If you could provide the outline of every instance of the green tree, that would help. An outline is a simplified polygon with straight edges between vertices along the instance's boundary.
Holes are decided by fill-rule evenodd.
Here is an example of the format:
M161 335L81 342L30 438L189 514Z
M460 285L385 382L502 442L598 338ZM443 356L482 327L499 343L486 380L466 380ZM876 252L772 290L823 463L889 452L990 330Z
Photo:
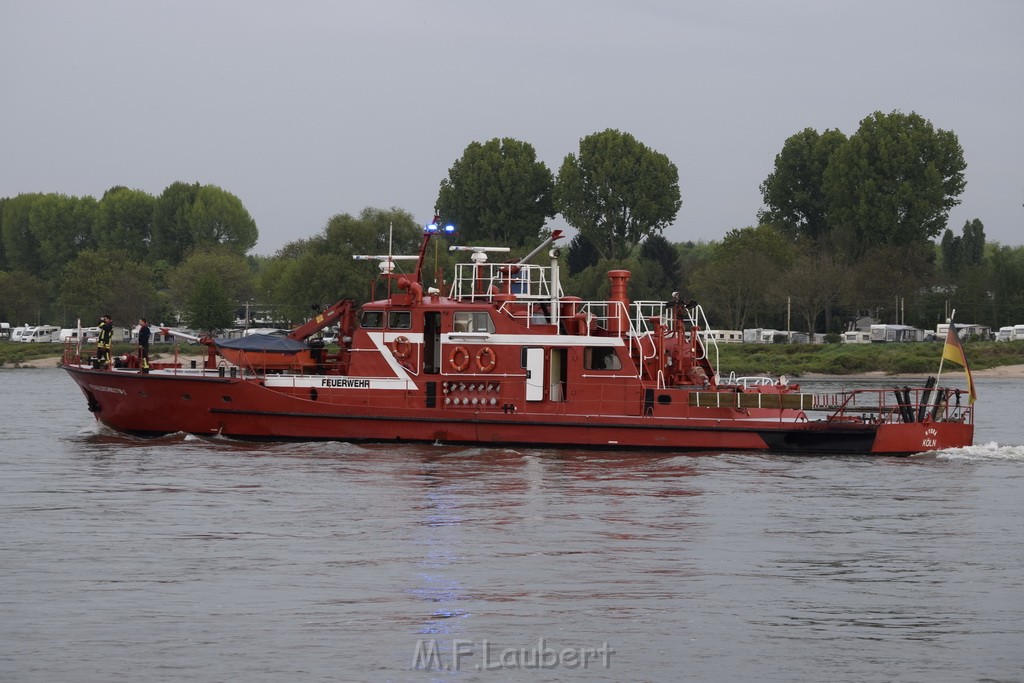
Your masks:
M194 245L194 238L189 219L189 211L195 202L200 187L199 183L189 184L181 182L175 182L168 186L155 201L152 228L152 236L153 260L162 260L172 265L178 265L191 250Z
M126 252L130 260L141 261L149 257L149 248L151 240L153 213L155 201L154 197L143 191L118 186L108 190L98 204L93 229L96 244L101 250Z
M38 240L30 227L30 217L31 209L35 202L41 199L44 195L37 193L21 194L5 200L0 215L0 225L8 270L29 273L39 273L42 269L42 260L40 256Z
M695 272L692 280L691 289L708 312L712 326L740 330L745 327L748 320L762 308L770 292L777 290L776 279L789 268L795 256L795 246L771 226L762 225L730 231L714 251L710 261Z
M446 223L455 223L462 242L474 243L499 241L502 245L520 246L539 235L547 219L554 217L553 190L553 174L544 163L537 160L535 149L531 144L511 138L495 138L483 143L471 142L449 170L448 177L441 182L436 208Z
M46 322L50 298L47 285L42 279L23 271L8 272L0 271L0 317L10 322L13 326L27 323L37 324Z
M590 242L579 232L570 242L566 251L566 261L569 275L575 275L596 264L600 260L600 255Z
M835 150L825 171L824 188L828 203L829 219L841 248L847 256L854 259L880 245L920 245L937 236L946 224L949 210L958 203L965 185L963 152L955 133L935 128L918 114L894 112L888 115L877 112L861 121L858 131L846 142Z
M5 271L8 267L3 236L3 223L4 207L8 201L8 198L4 197L0 197L0 272Z
M1024 319L1024 246L1013 247L990 244L988 250L989 290L993 292L992 302L993 308L993 318L992 322L994 327L1021 323Z
M852 267L852 283L845 296L849 306L854 310L871 311L880 321L896 323L903 319L898 317L900 313L897 302L913 298L934 283L934 243L927 243L876 247L862 256ZM911 325L917 321L907 320ZM911 304L908 310L915 310Z
M67 311L70 319L81 319L84 325L93 325L100 315L107 313L107 308L114 298L112 287L113 275L119 261L123 260L124 256L94 249L87 249L79 253L67 266L60 284L57 301L62 310Z
M585 236L603 257L611 259L621 258L631 253L634 247L650 234L661 231L673 221L681 205L677 168L666 156L645 146L628 133L610 129L581 138L579 156L569 154L564 158L555 187L555 205L567 222Z
M796 314L803 318L803 329L812 335L817 332L816 323L819 315L825 313L824 332L832 331L831 314L850 287L850 269L827 253L813 248L809 248L795 259L791 267L779 277L775 290L775 302L780 305L789 305Z
M140 317L154 317L162 312L155 274L151 266L131 259L126 251L82 250L67 266L60 283L57 302L68 324L81 318L83 325L93 325L100 315L109 313L115 320L115 324L129 327Z
M811 128L807 128L785 140L782 151L775 157L774 169L760 186L766 208L759 213L759 222L773 224L788 236L794 239L801 237L821 243L829 233L828 209L823 184L824 174L833 153L848 140L839 130L827 130L821 134Z
M963 266L970 267L980 266L984 258L986 244L983 224L978 218L966 222L963 228L962 248L961 257Z
M670 292L679 290L681 283L681 276L678 258L678 253L671 243L660 234L653 234L648 236L641 246L640 253L640 261L655 264L653 287L662 293L660 298L668 298Z
M720 243L714 242L698 242L688 241L673 245L677 253L677 261L679 265L680 280L678 291L684 293L683 299L690 299L694 298L692 283L696 272L711 261L716 250Z
M203 248L211 246L222 245L239 254L246 254L258 241L258 230L256 224L238 197L214 185L206 185L198 188L193 203L185 212L191 231L192 243L197 247Z
M961 258L960 254L962 246L962 238L954 234L951 229L946 228L940 243L940 251L942 258L942 269L948 276L955 276L959 271L961 264Z
M179 265L168 272L167 281L171 302L178 310L187 310L195 305L197 288L202 281L212 278L217 280L220 292L232 302L232 307L249 299L254 291L255 278L248 261L245 257L226 247L215 247L204 250L196 250ZM220 329L216 327L208 329Z
M185 320L191 328L211 334L230 327L234 321L234 311L236 307L236 303L229 295L224 285L214 272L202 273L195 283L189 295L184 308Z
M320 235L287 244L274 257L264 264L260 279L261 294L273 307L279 317L285 320L298 321L308 318L313 306L325 306L345 298L364 301L371 297L371 284L380 274L379 261L354 261L355 254L386 255L390 252L396 255L417 254L423 232L410 213L397 209L366 208L358 216L339 214L331 218ZM435 260L440 258L446 264L450 257L437 246L424 270L425 284L429 284ZM395 266L399 272L412 267L409 261L398 261Z
M46 194L39 197L32 205L29 215L29 227L38 244L42 276L48 280L55 281L66 267L82 250L94 247L93 228L97 206L96 199L88 196L82 198L59 194Z
M395 208L385 209L366 207L356 218L347 213L333 216L328 222L324 230L326 249L335 254L351 256L355 254L374 254L383 255L388 253L409 255L417 253L423 233L422 229L409 212Z

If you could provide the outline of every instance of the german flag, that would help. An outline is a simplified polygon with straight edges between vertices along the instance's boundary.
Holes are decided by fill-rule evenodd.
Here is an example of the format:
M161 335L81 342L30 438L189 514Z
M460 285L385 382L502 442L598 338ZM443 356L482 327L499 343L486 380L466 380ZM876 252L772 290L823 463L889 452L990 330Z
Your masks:
M974 383L965 353L954 324L950 323L949 328L942 355L943 359L950 361L964 367L968 386L969 402L971 405L975 402L977 397Z

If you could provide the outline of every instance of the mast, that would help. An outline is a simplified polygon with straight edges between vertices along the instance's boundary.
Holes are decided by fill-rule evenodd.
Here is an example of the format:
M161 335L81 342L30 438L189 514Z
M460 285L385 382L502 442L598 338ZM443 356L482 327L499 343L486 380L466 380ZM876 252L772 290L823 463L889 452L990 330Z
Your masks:
M949 331L954 329L954 325L953 321L955 316L955 308L951 312L950 316L947 320L949 327L947 331L947 340L948 338ZM944 351L940 360L940 364L936 378L936 386L938 386L945 358L945 353ZM946 344L946 339L944 339L942 343ZM942 349L945 351L945 345Z

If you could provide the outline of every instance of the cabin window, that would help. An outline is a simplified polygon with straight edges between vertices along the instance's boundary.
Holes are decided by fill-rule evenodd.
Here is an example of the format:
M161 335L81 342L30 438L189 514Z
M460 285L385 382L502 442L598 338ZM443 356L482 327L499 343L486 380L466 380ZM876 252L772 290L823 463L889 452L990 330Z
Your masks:
M383 329L383 311L363 311L361 318L361 327L368 329Z
M584 368L587 370L621 370L621 363L615 349L610 347L585 347L584 352Z
M489 314L485 311L459 311L454 314L453 323L453 332L458 333L493 333L495 329Z
M390 311L388 319L388 327L391 329L411 329L411 311Z
M528 368L528 351L532 348L541 348L539 347L522 347L521 350L520 367L524 369Z

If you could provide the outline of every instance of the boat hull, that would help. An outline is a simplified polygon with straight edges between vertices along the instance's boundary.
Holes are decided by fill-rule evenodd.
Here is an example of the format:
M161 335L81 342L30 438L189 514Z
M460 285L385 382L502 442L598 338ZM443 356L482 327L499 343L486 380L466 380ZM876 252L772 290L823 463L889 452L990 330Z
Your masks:
M696 411L685 417L666 417L649 414L592 415L575 413L565 404L558 413L512 409L506 404L455 407L425 400L420 391L374 390L370 380L344 380L361 386L347 389L339 379L319 390L305 386L288 390L268 385L268 378L222 377L214 373L140 373L97 370L76 366L63 366L84 393L90 409L102 424L125 433L156 435L178 432L209 435L216 434L242 439L442 442L468 444L663 450L670 451L746 450L804 454L905 454L971 445L974 425L957 422L931 422L879 424L756 418L723 410Z

